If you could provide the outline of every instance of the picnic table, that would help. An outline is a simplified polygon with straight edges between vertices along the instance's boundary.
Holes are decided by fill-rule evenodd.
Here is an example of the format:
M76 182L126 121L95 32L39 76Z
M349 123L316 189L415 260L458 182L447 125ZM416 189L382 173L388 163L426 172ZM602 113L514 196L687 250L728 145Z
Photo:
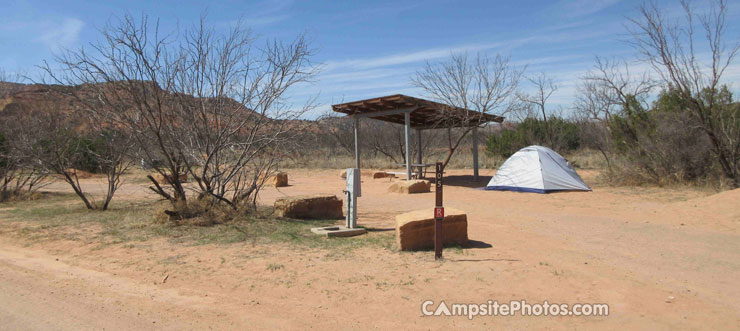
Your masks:
M410 166L412 169L412 174L414 174L416 178L425 178L426 176L428 166L429 167L435 166L435 164L433 163L411 163ZM402 164L396 164L401 167L405 167L407 165L404 163ZM405 171L404 173L401 174L405 174Z

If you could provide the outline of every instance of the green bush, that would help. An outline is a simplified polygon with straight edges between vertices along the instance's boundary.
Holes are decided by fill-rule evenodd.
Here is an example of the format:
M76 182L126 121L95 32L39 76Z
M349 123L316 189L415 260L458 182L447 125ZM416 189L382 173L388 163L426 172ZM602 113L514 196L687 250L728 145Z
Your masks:
M82 170L93 173L97 173L102 171L103 166L100 161L100 155L104 155L105 151L105 144L104 137L87 135L83 135L74 137L71 142L70 147L75 149L76 156L74 159L73 166L75 169Z
M489 154L500 156L507 158L517 151L519 149L523 147L523 141L518 131L511 129L505 129L496 134L490 135L486 142L486 149Z
M661 184L692 182L704 182L719 175L712 156L712 144L707 135L696 124L696 118L688 109L686 100L682 99L678 91L669 88L661 92L658 98L648 110L643 107L630 96L620 114L612 116L609 126L614 142L614 150L623 162L623 166L614 175L623 178L629 178L629 183L646 183ZM732 106L732 94L724 88L715 102L726 107L720 108L731 116L725 109Z
M578 124L558 117L553 117L548 120L548 124L553 134L552 144L549 138L547 126L543 120L532 118L528 118L518 124L513 128L504 129L494 134L489 136L486 142L487 152L490 154L505 157L509 157L518 150L529 145L539 145L546 146L560 153L565 153L573 151L579 148L581 144L580 131Z

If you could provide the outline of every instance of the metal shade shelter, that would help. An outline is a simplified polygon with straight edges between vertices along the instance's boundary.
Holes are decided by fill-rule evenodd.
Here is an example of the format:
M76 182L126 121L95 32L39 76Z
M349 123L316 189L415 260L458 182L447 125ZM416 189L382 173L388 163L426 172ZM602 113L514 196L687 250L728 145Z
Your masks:
M417 163L422 164L421 143L421 130L454 127L468 127L472 126L474 175L476 181L479 175L478 164L478 125L490 122L502 122L504 118L502 117L448 105L428 100L408 96L400 94L387 96L332 105L333 111L343 113L353 118L354 128L354 133L356 168L360 168L359 137L359 119L367 118L405 125L405 140L406 158L405 162L407 179L411 179L410 145L410 135L411 129L415 129L418 143Z

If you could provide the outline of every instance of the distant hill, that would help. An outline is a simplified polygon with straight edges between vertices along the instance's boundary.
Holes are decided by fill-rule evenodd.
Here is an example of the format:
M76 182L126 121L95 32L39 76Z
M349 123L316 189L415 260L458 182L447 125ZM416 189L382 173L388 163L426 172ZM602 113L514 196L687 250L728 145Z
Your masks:
M5 82L0 82L0 118L36 111L51 111L69 113L73 113L83 109L83 104L70 94L73 92L84 96L87 92L93 92L89 85L68 86L39 84L24 84ZM206 101L209 103L222 102L226 107L243 108L247 111L251 111L233 99L227 98L221 99L210 99ZM194 97L180 94L176 97L185 98L192 98L193 103L199 100ZM133 100L124 100L123 102L133 104ZM295 121L297 126L302 121ZM95 96L90 93L91 98Z
M57 111L70 112L80 108L80 106L74 98L65 94L70 87L58 86L39 84L23 84L4 82L0 82L0 117L20 114L24 112L28 112L33 109L50 109Z
M38 111L45 112L57 112L69 114L74 114L82 111L84 105L72 95L72 91L82 96L94 90L88 85L69 86L38 84L24 84L5 82L0 82L0 119L17 116L27 113ZM321 134L325 125L330 124L338 119L329 119L322 125L319 121L307 120L293 120L283 121L282 124L287 125L291 131L298 130L303 133L315 135ZM245 107L235 100L228 98L224 98L219 100L211 99L206 102L222 102L226 107L243 108L247 111ZM178 94L176 97L191 98L194 103L198 99L192 96ZM86 131L86 126L81 123L77 126L77 130ZM133 103L132 99L123 101L127 103ZM92 92L89 97L93 97Z

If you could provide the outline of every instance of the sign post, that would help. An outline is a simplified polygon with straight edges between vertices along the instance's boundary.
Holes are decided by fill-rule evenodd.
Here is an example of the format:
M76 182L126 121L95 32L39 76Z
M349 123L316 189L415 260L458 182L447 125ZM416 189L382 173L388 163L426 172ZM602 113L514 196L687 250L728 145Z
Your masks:
M435 232L434 244L435 250L435 260L438 260L442 258L443 235L442 230L444 216L443 197L443 184L442 180L443 176L443 170L442 163L438 162L436 164L436 185L435 183L436 203L434 212Z

